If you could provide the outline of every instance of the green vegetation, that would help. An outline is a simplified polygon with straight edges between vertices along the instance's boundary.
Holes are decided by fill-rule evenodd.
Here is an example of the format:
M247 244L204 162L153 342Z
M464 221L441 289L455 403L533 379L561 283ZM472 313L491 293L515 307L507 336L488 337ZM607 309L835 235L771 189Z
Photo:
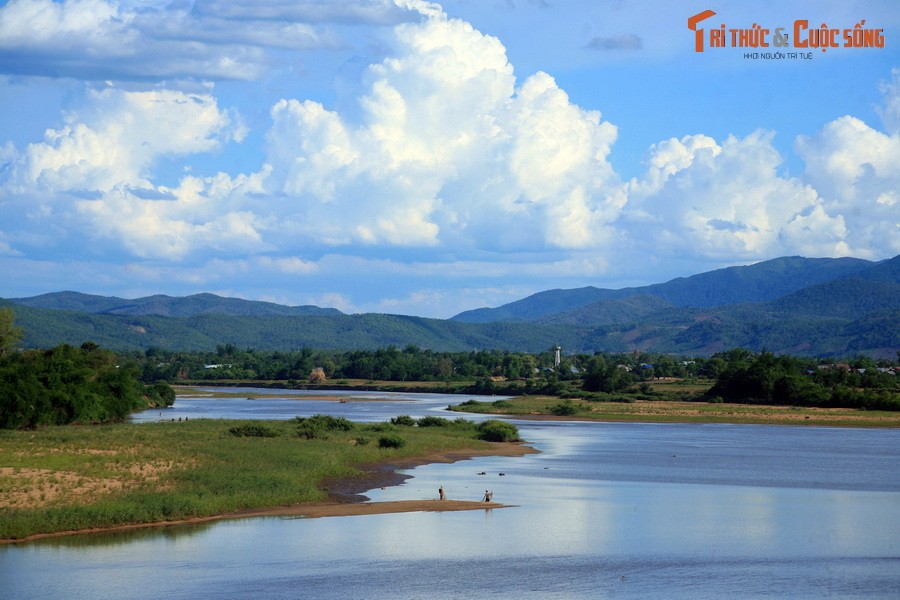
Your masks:
M403 448L406 444L406 440L401 436L394 434L387 434L379 437L378 444L380 448Z
M79 348L63 345L44 351L34 350L10 353L0 360L0 428L13 429L72 423L98 423L124 420L132 411L157 406L170 406L175 400L174 390L161 381L145 386L138 378L139 372L135 366L119 364L116 355L86 342Z
M707 356L734 347L810 356L847 356L861 353L876 358L893 358L898 346L897 325L900 314L900 256L878 263L852 259L807 259L792 256L745 267L728 268L648 286L618 290L590 288L545 291L498 308L473 310L448 320L379 314L343 315L331 309L283 306L203 295L182 298L151 297L132 301L64 293L0 302L0 306L17 306L17 317L26 330L23 344L27 347L50 347L64 342L74 346L88 340L119 351L163 348L172 351L209 351L221 344L286 352L305 346L331 350L366 350L408 344L443 352L462 352L488 348L534 353L558 343L568 352L653 352ZM415 376L394 372L366 378L415 380Z
M14 350L21 339L23 334L22 329L14 325L14 313L12 309L8 308L0 308L0 359L4 359Z
M5 458L0 473L0 538L15 539L42 533L174 520L326 500L327 492L320 487L326 478L361 476L360 465L422 457L439 452L486 448L488 444L476 438L487 436L488 427L459 419L440 427L397 427L388 423L362 424L322 416L282 421L241 421L197 420L141 424L130 423L92 426L52 426L32 431L0 430L0 454ZM303 426L318 429L321 434L308 439L298 430Z
M275 429L261 424L246 424L238 426L232 427L229 429L229 433L237 437L265 437L269 438L273 437L277 437L278 433Z
M294 422L297 426L296 432L298 436L308 439L327 439L331 432L343 432L352 431L354 427L353 423L342 417L333 417L329 415L318 414L311 417L295 417Z
M809 369L805 361L789 356L777 356L765 352L755 355L745 350L737 349L721 355L722 365L716 381L705 397L713 399L721 396L725 401L758 404L854 408L874 410L900 410L900 384L896 375L879 372L874 362L867 368L852 370L849 365L831 365L824 368Z
M690 361L711 378L691 377L658 379L647 374L668 370L667 362L645 363L635 369L613 371L602 365L612 357L593 356L582 363L590 365L583 377L558 381L561 392L553 394L525 394L509 400L483 401L472 399L448 408L457 411L531 417L549 416L597 420L759 423L876 427L900 427L900 378L890 369L865 357L858 357L847 363L819 363L811 360L736 349L710 358ZM631 383L618 391L603 392L587 391L586 387L612 389L610 385L596 385L596 381L607 382L611 376Z
M559 416L553 415L552 409L560 404L558 397L538 396L521 396L506 402L502 408L491 402L469 401L453 409L462 412L503 415L520 418L553 418L621 422L668 422L758 424L812 426L883 427L900 428L900 412L832 408L828 409L805 407L749 405L695 401L691 402L667 400L668 392L663 392L659 398L652 400L635 400L631 402L591 401L573 399L568 402L575 412L571 415Z
M496 442L512 442L519 441L518 429L513 424L498 420L488 420L480 423L477 427L479 437L487 441Z
M574 415L579 412L578 408L573 404L571 400L566 400L565 402L558 404L554 406L550 409L550 413L557 416L569 416Z

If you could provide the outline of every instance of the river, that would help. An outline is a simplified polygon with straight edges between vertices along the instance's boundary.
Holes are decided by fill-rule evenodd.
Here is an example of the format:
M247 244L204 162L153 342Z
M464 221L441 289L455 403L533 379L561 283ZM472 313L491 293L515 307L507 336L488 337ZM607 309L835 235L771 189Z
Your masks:
M442 485L450 498L477 500L490 488L496 501L515 506L489 511L377 515L314 519L266 517L130 532L60 538L0 548L0 598L33 599L393 598L898 598L900 590L900 431L745 425L644 424L514 421L539 454L512 458L490 457L416 467L404 484L367 493L372 500L434 498ZM382 421L397 415L447 415L446 406L469 398L427 394L348 393L348 403L283 399L179 398L173 409L136 414L135 421L177 418L287 418L325 412L361 421ZM386 400L354 402L359 394Z

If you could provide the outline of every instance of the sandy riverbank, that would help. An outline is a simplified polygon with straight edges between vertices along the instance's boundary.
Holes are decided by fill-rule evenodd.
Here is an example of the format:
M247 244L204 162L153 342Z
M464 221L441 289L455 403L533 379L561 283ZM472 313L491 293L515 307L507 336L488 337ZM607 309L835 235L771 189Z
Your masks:
M18 539L0 539L0 545L23 543L42 539L83 534L101 533L205 523L221 520L258 517L284 517L313 518L420 512L479 510L510 507L502 503L458 500L416 499L382 502L368 502L363 493L372 489L398 484L408 478L397 471L432 463L450 463L482 456L520 456L540 452L521 443L493 443L489 449L443 452L398 461L364 466L364 473L360 476L323 481L323 487L329 494L329 501L274 507L265 507L223 514L160 522L126 524L113 527L83 529L34 535Z
M345 403L356 402L383 402L387 400L394 402L410 402L411 400L402 398L368 397L362 397L346 395L335 395L326 393L304 394L278 393L261 391L241 392L227 391L228 388L222 388L222 391L213 391L197 386L177 386L173 386L179 398L241 398L249 400L270 399L301 401L324 401Z

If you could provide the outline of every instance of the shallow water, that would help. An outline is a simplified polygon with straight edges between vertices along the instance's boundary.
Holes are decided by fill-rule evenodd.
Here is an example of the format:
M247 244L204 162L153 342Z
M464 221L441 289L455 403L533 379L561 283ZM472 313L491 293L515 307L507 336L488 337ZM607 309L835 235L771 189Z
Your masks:
M399 514L317 519L255 518L192 527L56 539L0 549L0 598L466 598L474 596L529 598L896 598L900 589L900 461L900 431L719 425L625 424L518 421L523 436L543 453L515 458L492 457L418 467L403 485L370 492L372 500L436 498L439 485L453 498L477 500L490 488L496 501L517 506L489 511ZM384 420L399 414L442 414L447 404L468 398L423 394L400 403L182 399L162 418L207 416L281 418L325 412L360 420ZM159 419L157 411L136 416L137 420Z

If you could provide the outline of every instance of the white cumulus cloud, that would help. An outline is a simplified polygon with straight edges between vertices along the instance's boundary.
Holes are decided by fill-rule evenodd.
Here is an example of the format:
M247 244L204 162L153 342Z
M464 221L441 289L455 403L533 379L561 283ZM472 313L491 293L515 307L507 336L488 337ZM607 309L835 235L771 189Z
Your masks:
M824 198L824 207L828 214L841 216L846 224L848 245L860 255L873 258L900 254L900 133L887 134L874 129L855 117L845 116L826 124L815 136L797 138L796 150L806 163L805 176Z
M758 131L742 139L730 136L720 144L711 138L701 135L667 140L651 148L646 175L629 182L630 205L628 219L632 221L632 236L641 236L647 246L687 256L712 256L742 259L764 258L791 252L832 255L845 253L847 249L841 238L824 245L818 233L811 231L825 226L833 234L843 233L842 224L821 211L822 201L815 189L796 178L782 177L777 171L783 160L772 144L773 133Z
M79 190L108 191L118 186L151 188L152 167L160 157L185 155L211 151L230 139L241 139L245 132L237 117L219 109L214 97L168 90L144 92L128 92L115 89L89 93L89 107L81 113L69 115L64 127L46 130L43 142L30 144L13 162L10 168L10 183L13 189L23 190L33 188L55 192Z
M448 18L428 4L417 7L430 16L422 22L397 26L394 55L368 69L366 92L360 100L358 119L349 118L312 101L282 100L272 110L274 125L268 135L268 162L273 170L265 183L272 194L282 196L281 204L298 216L292 223L295 232L325 244L351 243L424 246L451 243L471 247L513 248L536 244L554 247L586 247L603 245L602 233L624 202L617 176L606 160L617 131L595 111L586 111L573 104L549 74L537 73L518 86L502 44L460 20Z
M267 0L239 33L232 28L253 7L217 0L138 11L100 0L15 0L0 9L0 70L29 53L50 57L39 72L66 52L101 72L122 53L122 69L135 70L156 48L166 73L215 74L197 64L215 64L253 78L267 60L263 48L307 47L338 42L313 23L398 23L383 58L361 72L357 93L328 104L286 94L270 107L259 166L246 174L186 175L172 185L161 185L154 171L164 160L217 152L248 134L238 115L222 107L212 94L168 90L124 91L116 87L90 92L86 102L35 142L18 150L8 143L0 147L4 218L0 254L15 255L21 248L73 244L87 236L112 242L94 245L95 252L121 253L167 265L158 278L189 278L199 284L223 277L317 278L336 273L365 277L517 278L531 282L605 276L644 255L661 264L673 256L695 264L749 262L786 254L881 257L900 253L897 204L900 199L899 71L883 87L882 132L849 115L825 124L817 134L796 139L795 150L805 163L804 173L788 177L770 131L717 139L701 133L660 141L648 150L645 173L624 183L609 162L619 131L598 112L577 106L549 73L517 77L502 43L429 2L366 0L340 5L318 0L299 2ZM397 306L453 303L437 285L406 289L394 291ZM196 45L197 55L176 52L183 44ZM332 304L353 306L349 293ZM36 27L34 35L23 39L22 26Z

